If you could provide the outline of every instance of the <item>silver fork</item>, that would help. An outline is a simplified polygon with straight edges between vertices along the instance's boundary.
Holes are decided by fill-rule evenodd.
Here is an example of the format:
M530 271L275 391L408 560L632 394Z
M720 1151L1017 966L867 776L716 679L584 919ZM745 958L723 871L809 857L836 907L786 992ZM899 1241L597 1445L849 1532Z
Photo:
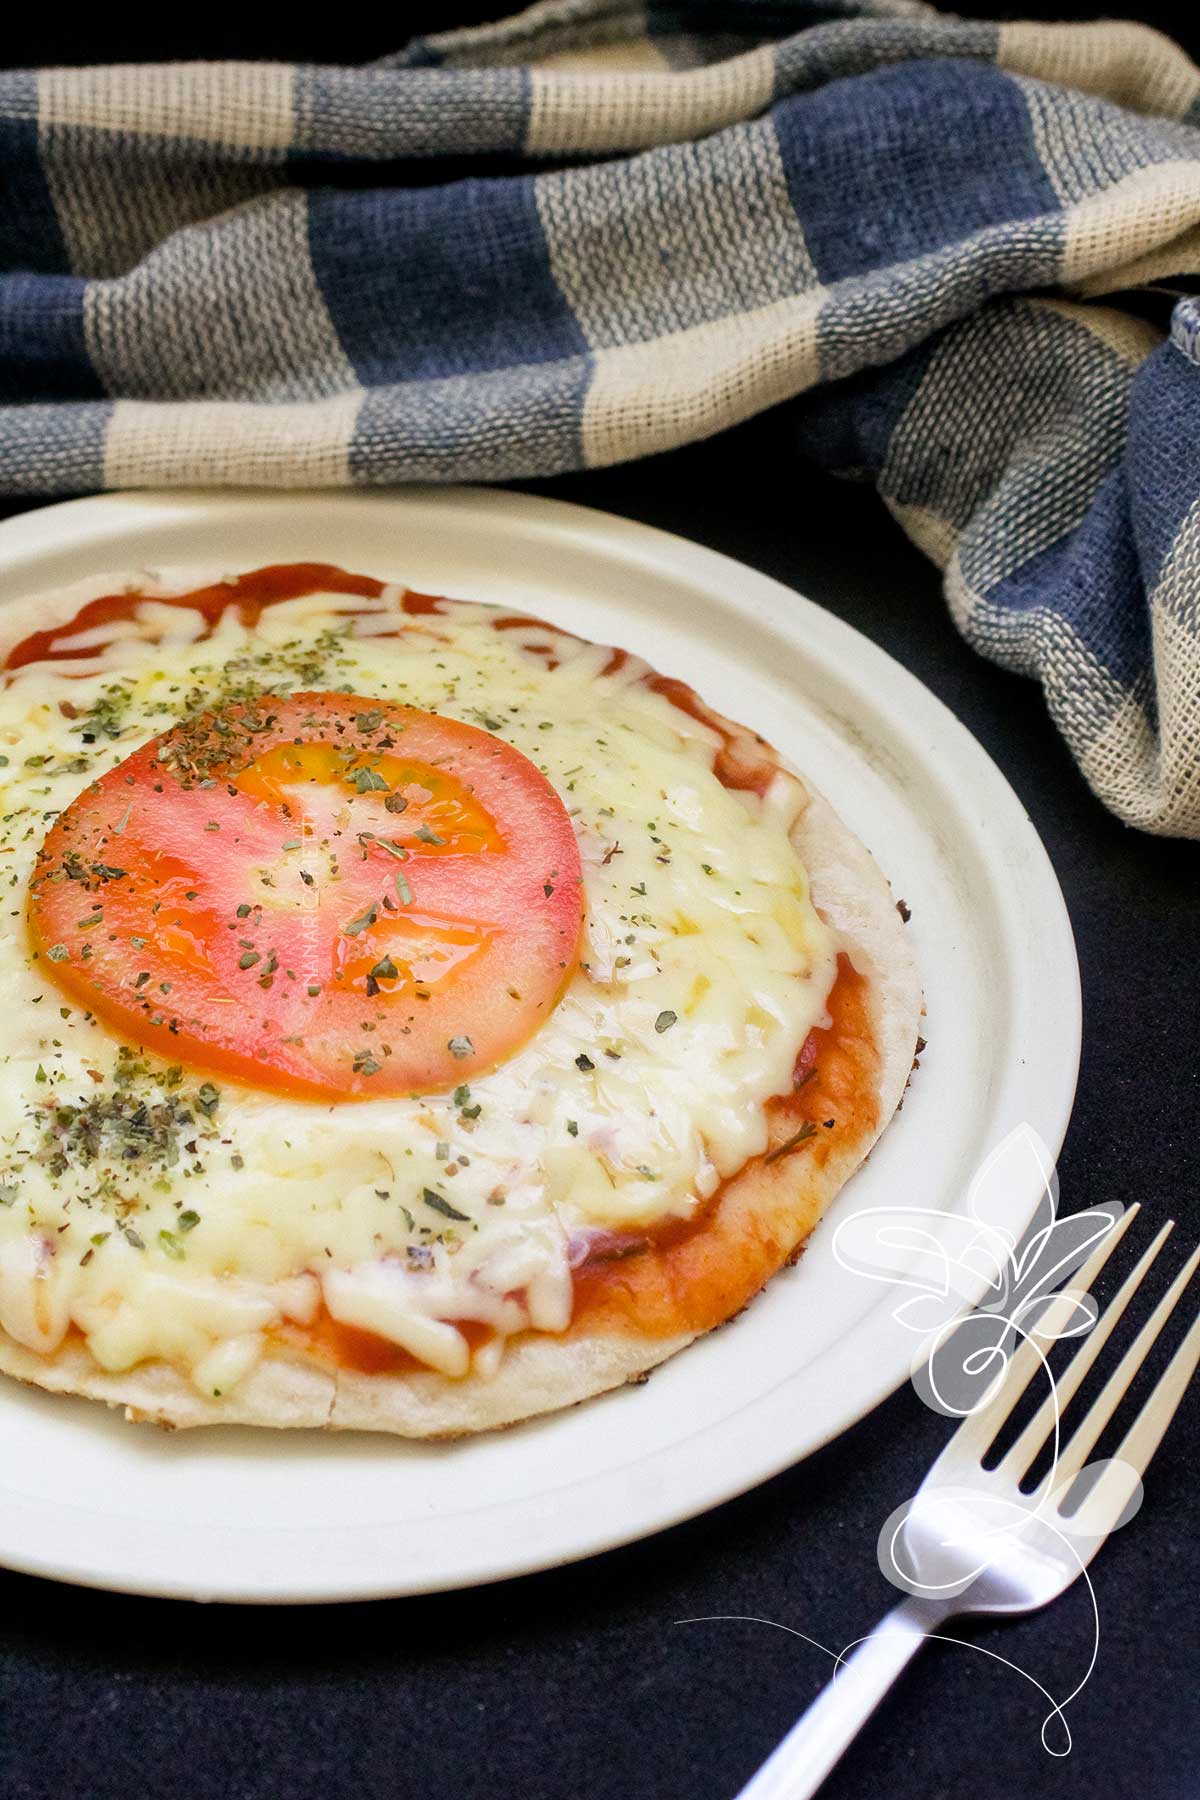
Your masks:
M1198 1316L1112 1458L1098 1464L1089 1485L1074 1481L1200 1264L1200 1247L1189 1257L1067 1441L1060 1439L1060 1415L1085 1378L1173 1228L1168 1220L1132 1270L1036 1413L994 1468L985 1470L981 1461L1043 1360L1029 1338L1017 1350L994 1397L962 1422L928 1473L901 1528L905 1583L922 1591L903 1600L840 1666L836 1675L742 1791L738 1800L805 1800L815 1792L927 1636L952 1617L976 1614L1017 1614L1042 1608L1066 1590L1137 1501L1139 1478L1157 1449L1200 1359L1200 1320ZM1139 1209L1133 1205L1105 1237L1069 1285L1076 1291L1090 1287ZM1070 1323L1077 1306L1067 1290L1053 1298L1038 1321L1037 1335L1050 1339ZM1050 1440L1059 1453L1035 1489L1022 1494L1019 1485Z

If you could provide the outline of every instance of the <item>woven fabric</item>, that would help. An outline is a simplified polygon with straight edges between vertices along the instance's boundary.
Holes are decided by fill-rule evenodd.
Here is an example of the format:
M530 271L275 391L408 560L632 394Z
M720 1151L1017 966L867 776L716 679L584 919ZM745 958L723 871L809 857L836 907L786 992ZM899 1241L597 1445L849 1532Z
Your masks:
M981 653L1036 677L1086 779L1120 818L1150 831L1200 837L1200 304L1181 299L1168 337L1121 304L1133 288L1186 289L1200 270L1200 72L1167 38L1136 24L1055 25L966 23L911 0L543 0L513 20L424 40L369 68L206 64L0 73L0 491L40 495L146 485L333 485L529 478L635 458L717 432L768 406L793 401L799 446L836 470L871 477L894 516L942 568L953 618Z

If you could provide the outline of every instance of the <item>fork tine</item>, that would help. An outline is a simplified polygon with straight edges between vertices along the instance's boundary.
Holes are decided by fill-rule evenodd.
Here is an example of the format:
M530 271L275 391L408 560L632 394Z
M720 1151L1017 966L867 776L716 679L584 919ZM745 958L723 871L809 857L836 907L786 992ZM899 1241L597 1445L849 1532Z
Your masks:
M1116 1458L1132 1467L1140 1474L1144 1472L1160 1443L1200 1362L1200 1312L1116 1452Z
M997 1470L1018 1483L1055 1429L1068 1404L1113 1331L1173 1228L1174 1221L1167 1221L1111 1300L1061 1376L1052 1383L1050 1393L997 1466Z
M947 1460L958 1460L962 1454L983 1453L993 1440L1043 1361L1043 1354L1028 1337L1013 1354L1007 1371L993 1399L976 1412L968 1414L951 1438L942 1454ZM1140 1203L1133 1203L1072 1278L1071 1287L1088 1290L1140 1210ZM1050 1302L1038 1324L1047 1333L1055 1332L1069 1322L1075 1303L1065 1295L1058 1295Z
M1134 1378L1177 1304L1200 1262L1199 1245L1183 1266L1060 1454L1055 1477L1056 1486L1060 1487L1077 1474ZM1147 1462L1166 1426L1165 1419L1156 1438L1148 1436ZM1167 1375L1176 1365L1174 1358ZM1192 1342L1190 1333L1184 1344Z

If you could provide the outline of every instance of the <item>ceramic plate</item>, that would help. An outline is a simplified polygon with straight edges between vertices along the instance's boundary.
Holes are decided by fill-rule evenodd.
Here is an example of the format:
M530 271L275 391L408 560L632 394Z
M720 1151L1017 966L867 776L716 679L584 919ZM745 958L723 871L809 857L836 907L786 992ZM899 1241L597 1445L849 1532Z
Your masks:
M892 1317L896 1292L841 1267L830 1250L834 1227L858 1210L901 1204L961 1214L972 1175L997 1143L1025 1121L1057 1152L1069 1117L1081 1041L1078 974L1070 926L1052 867L1022 807L986 753L926 689L870 642L791 590L706 548L612 516L538 498L487 490L409 491L385 496L125 494L53 506L0 524L0 601L89 579L198 563L238 571L277 561L324 560L416 587L525 609L596 639L626 646L693 685L723 713L754 725L821 789L868 846L908 904L926 989L928 1047L899 1116L821 1225L799 1265L781 1274L742 1316L657 1370L650 1380L560 1414L455 1445L227 1428L172 1434L130 1427L97 1406L0 1382L0 1562L65 1580L155 1595L262 1602L319 1601L408 1594L484 1582L569 1561L647 1535L724 1501L804 1457L857 1420L908 1377L914 1340ZM1039 1196L1032 1177L1005 1193L1003 1223L1019 1234Z

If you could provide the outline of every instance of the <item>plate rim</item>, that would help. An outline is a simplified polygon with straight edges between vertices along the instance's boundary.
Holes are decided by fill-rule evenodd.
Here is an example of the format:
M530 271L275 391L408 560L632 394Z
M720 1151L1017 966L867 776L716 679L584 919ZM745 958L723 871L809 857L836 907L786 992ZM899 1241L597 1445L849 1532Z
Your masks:
M247 514L263 507L289 511L319 503L342 511L431 506L501 515L540 534L566 531L576 550L650 565L675 579L720 590L725 605L751 621L754 617L795 640L802 625L814 629L842 667L849 663L858 684L880 672L917 706L919 715L966 758L1003 828L1027 861L1025 879L1039 883L1051 910L1063 987L1056 997L1060 1055L1058 1087L1041 1092L1038 1129L1055 1157L1067 1132L1078 1075L1082 1030L1080 977L1069 913L1050 857L1018 796L988 751L939 697L879 644L797 590L745 562L675 533L577 502L507 488L414 486L364 491L151 489L90 496L44 505L0 522L0 606L10 577L30 562L130 532L152 531L213 510ZM232 1603L285 1604L349 1601L442 1591L500 1581L586 1558L670 1528L751 1490L852 1428L905 1383L908 1368L879 1357L882 1374L858 1384L851 1406L798 1449L789 1445L687 1490L678 1502L643 1502L643 1515L583 1534L575 1545L526 1532L527 1549L479 1561L468 1556L427 1579L325 1575L282 1581L275 1575L207 1586L166 1572L121 1574L63 1549L74 1534L60 1534L55 1554L8 1549L0 1532L0 1563L12 1569L90 1587L169 1598L213 1599ZM839 1337L809 1364L738 1412L634 1461L650 1461L742 1421L828 1361L847 1339ZM491 1516L528 1515L578 1485L594 1488L621 1482L632 1465L621 1466L483 1508ZM892 1288L883 1288L879 1303L860 1318L848 1338L872 1323L879 1331ZM313 1539L321 1526L271 1527L276 1536ZM89 1506L88 1516L114 1523L117 1516ZM33 594L54 583L30 581L22 591ZM211 1527L216 1542L238 1528ZM65 1503L64 1523L81 1509ZM98 562L96 578L113 571ZM763 615L771 600L787 602ZM1037 1202L1031 1195L1024 1224Z

